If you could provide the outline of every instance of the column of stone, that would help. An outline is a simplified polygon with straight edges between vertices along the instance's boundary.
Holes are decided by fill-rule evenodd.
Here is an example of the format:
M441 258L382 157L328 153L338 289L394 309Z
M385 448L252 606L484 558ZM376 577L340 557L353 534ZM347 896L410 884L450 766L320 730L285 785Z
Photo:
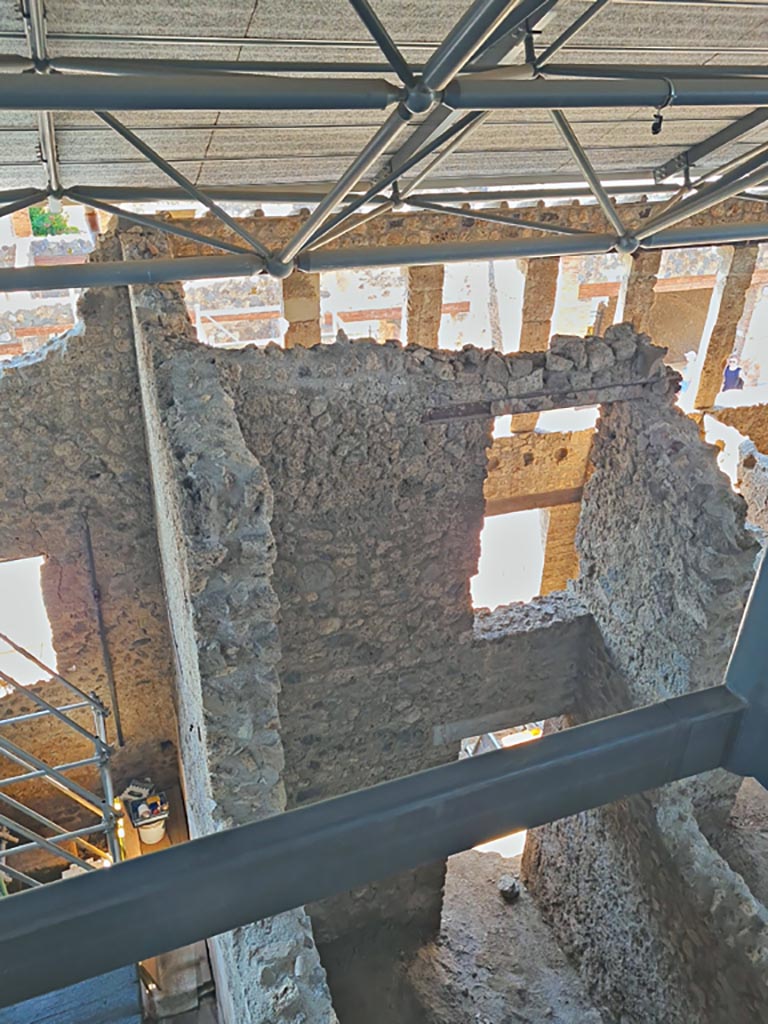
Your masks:
M569 580L576 579L579 573L579 559L575 544L576 532L579 520L581 507L578 502L554 507L548 510L548 520L540 594L545 595L553 591L563 590Z
M758 254L757 244L734 249L730 267L725 280L716 321L709 339L701 371L696 399L696 407L702 409L711 407L722 386L723 374L727 359L733 349L739 324L744 313Z
M661 250L640 251L631 257L632 263L629 276L622 320L633 325L637 332L650 334L650 325L655 296L655 289L661 258Z
M552 322L556 298L559 273L559 258L528 259L526 268L520 341L520 351L542 351L547 349L552 331ZM539 414L522 414L512 417L512 431L519 432L534 430Z
M413 344L432 349L438 348L439 329L441 321L443 298L444 268L441 264L427 266L411 266L407 268L407 317L406 340L408 344Z
M289 324L285 337L285 348L310 347L321 344L320 311L320 275L315 273L294 272L282 281L283 315Z

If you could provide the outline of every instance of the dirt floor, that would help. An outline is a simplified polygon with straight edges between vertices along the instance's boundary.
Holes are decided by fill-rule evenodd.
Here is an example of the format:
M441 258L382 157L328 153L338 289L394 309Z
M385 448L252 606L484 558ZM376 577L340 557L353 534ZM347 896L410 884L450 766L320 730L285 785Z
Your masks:
M578 974L560 950L524 888L516 902L508 903L502 899L497 886L502 875L519 876L520 858L507 859L495 854L471 851L449 858L441 934L438 942L420 952L408 975L424 1011L423 1024L608 1024L590 1002Z

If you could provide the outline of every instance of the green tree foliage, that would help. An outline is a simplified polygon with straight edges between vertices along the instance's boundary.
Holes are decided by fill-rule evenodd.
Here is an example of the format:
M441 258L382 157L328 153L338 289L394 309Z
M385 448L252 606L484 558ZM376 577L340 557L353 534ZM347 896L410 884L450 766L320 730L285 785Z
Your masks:
M47 208L40 206L33 206L29 208L29 213L33 236L47 236L76 233L77 229L70 224L65 213L51 213Z

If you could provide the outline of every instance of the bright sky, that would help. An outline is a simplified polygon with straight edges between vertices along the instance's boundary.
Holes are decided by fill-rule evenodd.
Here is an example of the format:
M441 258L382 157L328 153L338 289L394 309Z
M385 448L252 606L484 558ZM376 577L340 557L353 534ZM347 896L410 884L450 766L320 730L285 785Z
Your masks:
M544 557L541 510L531 510L486 517L481 536L481 551L478 574L470 580L473 606L491 608L517 601L529 601L539 593Z
M12 561L0 562L0 631L53 668L57 669L56 656L53 647L51 629L42 595L40 574L43 556ZM26 685L47 677L41 670L0 641L0 668L19 682Z

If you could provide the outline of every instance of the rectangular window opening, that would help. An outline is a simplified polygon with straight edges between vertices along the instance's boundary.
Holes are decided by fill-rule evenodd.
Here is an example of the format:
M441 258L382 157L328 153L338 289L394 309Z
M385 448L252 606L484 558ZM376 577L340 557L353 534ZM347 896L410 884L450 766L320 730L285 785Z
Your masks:
M58 667L53 642L52 631L44 601L41 578L42 569L45 562L44 555L22 559L0 562L0 631L54 670ZM30 685L51 678L45 672L6 643L0 640L0 669L23 685ZM0 696L11 692L11 687L0 687Z
M544 543L547 525L544 509L532 509L485 517L481 536L481 551L477 573L470 581L472 599L474 608L494 608L515 602L527 602L539 594L544 562Z
M460 748L459 758L474 757L537 740L543 735L544 722L534 722L463 739ZM496 854L508 859L517 857L522 854L528 830L523 829L512 832L477 845L473 848L478 852Z

